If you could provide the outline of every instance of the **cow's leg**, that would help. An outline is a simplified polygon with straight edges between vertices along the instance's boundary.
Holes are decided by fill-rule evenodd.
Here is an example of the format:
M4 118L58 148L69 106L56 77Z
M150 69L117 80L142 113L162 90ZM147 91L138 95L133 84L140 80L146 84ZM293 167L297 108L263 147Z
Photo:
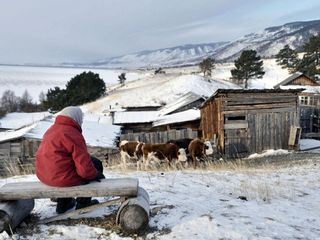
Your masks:
M143 156L143 161L144 169L146 170L149 165L149 154L148 153L144 153Z
M123 151L120 152L121 157L122 165L125 169L126 167L126 163L127 153Z
M137 164L137 171L140 170L142 170L142 160L140 159L138 159Z
M192 156L193 164L194 169L196 169L197 160L195 154L190 155Z

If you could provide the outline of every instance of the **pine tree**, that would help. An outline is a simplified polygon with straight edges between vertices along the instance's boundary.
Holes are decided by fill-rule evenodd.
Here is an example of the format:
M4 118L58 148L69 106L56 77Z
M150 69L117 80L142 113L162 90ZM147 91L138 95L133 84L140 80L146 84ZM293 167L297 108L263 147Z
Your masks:
M84 72L75 76L67 83L66 88L66 92L69 106L70 105L79 105L88 102L93 101L100 97L105 93L106 87L104 82L99 76L99 74L96 74L90 71L88 72Z
M199 63L199 67L201 71L202 73L203 71L204 76L211 76L212 72L212 71L215 67L215 59L213 59L209 57L205 59Z
M248 85L248 80L252 78L262 78L265 73L263 70L263 62L260 57L261 56L257 56L257 52L254 50L246 50L244 51L243 51L238 59L234 61L235 65L235 68L231 70L232 80L239 84L243 84L244 82L244 88L247 89Z
M283 49L281 49L275 57L276 57L276 62L284 68L288 68L288 69L291 73L295 70L298 60L297 56L297 52L289 47L289 45L285 45Z
M67 90L61 89L58 87L56 87L52 89L49 89L46 95L46 100L44 100L43 105L45 109L49 109L50 112L56 112L60 110L69 105L68 102L66 91Z
M320 74L320 35L318 36L314 36L310 38L308 42L304 44L303 48L306 53L303 57L298 63L296 67L296 70L302 72L307 75L312 77L316 77L317 74Z
M44 108L49 109L52 113L60 110L67 106L74 105L80 105L87 102L93 101L100 97L105 93L106 87L104 81L98 76L100 75L89 71L90 72L84 72L73 77L66 85L66 89L60 89L58 86L53 89L49 89L47 93L46 98L43 102Z

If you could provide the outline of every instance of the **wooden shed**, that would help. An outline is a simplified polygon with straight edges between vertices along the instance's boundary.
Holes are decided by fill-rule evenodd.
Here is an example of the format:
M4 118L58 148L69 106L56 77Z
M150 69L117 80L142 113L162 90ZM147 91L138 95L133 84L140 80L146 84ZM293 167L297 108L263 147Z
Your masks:
M299 105L297 96L301 89L289 90L274 89L264 90L259 90L255 89L247 90L238 89L234 90L229 89L220 89L204 102L201 108L201 122L200 127L202 131L202 138L216 142L218 151L223 155L236 157L253 153L258 153L268 149L289 149L289 137L291 128L296 129L299 127Z

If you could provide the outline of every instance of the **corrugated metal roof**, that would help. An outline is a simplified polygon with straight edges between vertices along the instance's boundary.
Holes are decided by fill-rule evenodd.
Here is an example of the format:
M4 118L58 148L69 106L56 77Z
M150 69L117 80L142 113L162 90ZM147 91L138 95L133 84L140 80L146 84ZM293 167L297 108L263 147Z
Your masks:
M174 101L159 109L159 113L161 116L166 115L173 112L178 109L196 101L202 98L204 99L204 98L192 92L189 92L183 95L175 101Z
M114 113L114 117L113 124L117 124L121 125L121 124L140 123L147 123L151 122L156 119L159 114L159 112L157 111L126 111L124 112L116 112Z
M158 119L153 122L153 127L158 126L170 124L174 123L178 123L192 121L199 119L200 119L200 110L196 109L190 109L188 110L172 114L159 117Z

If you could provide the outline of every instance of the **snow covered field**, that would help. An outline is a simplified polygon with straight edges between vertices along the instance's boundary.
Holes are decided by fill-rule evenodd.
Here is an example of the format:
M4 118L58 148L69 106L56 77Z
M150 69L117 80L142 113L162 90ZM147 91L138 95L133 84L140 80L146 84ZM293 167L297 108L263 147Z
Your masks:
M10 90L14 91L17 96L22 96L22 95L26 89L32 97L34 101L38 101L39 95L42 90L45 94L48 89L57 86L61 88L65 88L65 84L73 77L78 74L82 73L84 71L91 71L99 74L101 78L105 81L106 86L117 83L118 75L123 71L119 70L89 69L81 68L68 68L46 67L13 66L0 66L0 98L5 90ZM145 74L141 73L135 72L131 72L126 75L128 81L137 79Z
M106 177L139 177L140 185L148 191L150 196L152 213L150 224L150 229L144 236L122 237L115 229L107 229L81 224L67 224L63 222L49 225L24 226L29 229L29 235L22 236L23 228L19 229L15 237L22 239L184 239L279 239L320 239L320 233L320 158L315 155L312 159L300 160L299 164L260 165L253 168L242 165L232 169L223 166L209 170L193 170L158 172L135 172L105 171ZM44 219L55 214L55 204L46 199L38 200L32 214ZM37 178L33 176L17 177L0 180L0 185L9 182L28 180L33 182ZM91 217L103 216L115 210L114 208L92 212ZM296 154L286 154L288 159ZM5 234L1 234L4 239Z

